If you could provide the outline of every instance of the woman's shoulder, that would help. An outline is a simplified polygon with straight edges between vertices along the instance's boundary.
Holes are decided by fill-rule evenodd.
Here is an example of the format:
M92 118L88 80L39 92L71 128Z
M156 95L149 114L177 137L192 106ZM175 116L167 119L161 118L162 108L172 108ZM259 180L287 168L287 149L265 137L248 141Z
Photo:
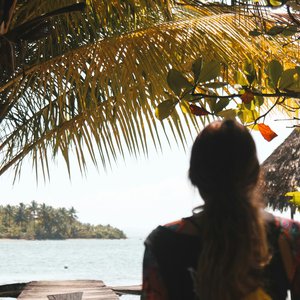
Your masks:
M278 216L274 216L276 227L280 228L280 231L289 237L294 238L299 238L300 240L300 222L296 220L290 219L283 217Z
M278 216L274 216L274 223L278 233L278 240L282 247L282 244L287 243L289 246L293 254L295 260L294 264L300 265L300 222L296 220L286 218Z
M146 239L145 244L153 243L154 241L156 242L159 240L169 241L174 240L188 239L199 238L199 232L191 220L192 217L186 217L188 218L184 218L164 224L165 225L160 225L151 232Z
M161 227L167 230L180 234L192 236L199 236L199 228L194 219L196 218L193 216L189 216L176 221L170 222L162 226Z
M187 225L187 223L186 218L183 218L181 219L167 223L161 226L162 227L165 229L175 232L180 233L184 231Z

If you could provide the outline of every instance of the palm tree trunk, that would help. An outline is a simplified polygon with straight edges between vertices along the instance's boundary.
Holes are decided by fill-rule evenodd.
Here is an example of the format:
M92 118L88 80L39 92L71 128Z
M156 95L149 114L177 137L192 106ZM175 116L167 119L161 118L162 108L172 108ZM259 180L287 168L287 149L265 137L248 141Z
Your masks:
M294 218L294 214L295 216L296 209L295 205L291 205L290 210L291 219L293 220Z

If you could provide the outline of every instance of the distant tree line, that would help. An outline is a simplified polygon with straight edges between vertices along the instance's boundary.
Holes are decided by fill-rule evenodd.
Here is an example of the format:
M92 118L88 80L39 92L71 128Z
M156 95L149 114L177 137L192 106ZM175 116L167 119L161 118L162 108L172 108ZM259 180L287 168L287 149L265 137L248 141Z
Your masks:
M39 204L35 201L32 201L29 206L23 203L13 206L12 205L0 206L0 238L19 239L57 239L80 238L111 239L121 239L126 238L124 232L109 225L94 225L81 223L77 219L76 211L72 206L70 209L62 208L54 208L45 204Z

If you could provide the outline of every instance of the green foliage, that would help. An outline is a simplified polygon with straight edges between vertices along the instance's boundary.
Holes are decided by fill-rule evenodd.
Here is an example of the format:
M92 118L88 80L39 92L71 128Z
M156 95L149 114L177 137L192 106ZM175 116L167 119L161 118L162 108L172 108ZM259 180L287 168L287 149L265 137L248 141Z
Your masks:
M251 59L248 59L235 70L235 75L230 77L228 75L225 82L220 61L206 61L201 58L197 58L192 64L190 73L184 74L174 69L170 70L167 79L168 84L174 94L171 98L160 103L156 108L155 113L157 118L161 121L171 115L175 109L176 105L179 103L182 113L189 114L202 118L206 118L210 115L222 118L231 119L238 118L243 124L258 129L266 140L270 141L278 135L268 126L258 121L265 118L269 112L277 106L282 106L289 114L293 113L297 116L300 109L299 103L297 101L300 97L300 67L296 65L286 69L279 61L274 59L267 63L264 72L260 66L255 65ZM268 107L269 98L277 98L276 102L272 101L273 105ZM186 78L192 78L193 84ZM228 71L228 67L224 66L224 69ZM293 105L289 105L294 99Z
M285 28L282 33L285 36L291 36L297 33L298 31L298 26L296 25L293 25L289 26L285 27Z
M297 34L298 28L292 18L266 10L264 6L282 6L286 0L259 1L233 2L232 3L208 1L206 6L201 1L141 0L131 1L117 0L80 0L48 1L17 1L7 13L6 4L10 1L0 1L0 10L8 24L1 27L0 58L0 150L0 175L14 165L15 175L19 174L22 159L29 154L35 167L46 178L50 175L48 163L60 153L64 158L70 173L71 163L69 153L76 153L81 172L86 170L86 156L89 155L96 166L98 150L104 167L128 150L134 155L147 151L147 144L161 145L160 136L169 130L159 131L152 109L157 103L156 116L160 121L172 115L167 124L175 136L184 142L183 122L197 129L208 119L207 114L220 116L233 102L231 98L227 107L218 98L216 109L209 111L205 101L200 104L192 93L194 85L201 83L199 93L205 94L226 92L227 78L221 79L221 70L227 73L223 63L227 62L234 68L245 59L250 58L246 68L237 67L243 74L245 81L241 85L247 87L256 83L259 73L254 72L257 65L264 63L266 55L270 54L283 62L293 61L298 55L297 37L285 38ZM193 110L201 119L200 123L193 117L178 118L173 112L177 102L186 113L194 113L181 103L183 99L196 105ZM207 59L197 58L192 67L193 75L182 73L200 51ZM164 96L168 86L178 100L173 103ZM297 9L298 3L290 0L288 6ZM281 35L278 39L264 35ZM176 68L170 71L166 84L167 71L171 68ZM146 132L151 132L151 138L147 138ZM227 88L233 90L232 85Z
M70 209L60 208L56 209L50 206L43 204L39 205L33 200L29 206L21 203L17 206L0 206L0 238L21 239L57 239L80 238L114 239L121 239L126 238L126 235L120 230L109 225L95 225L81 223L77 220L76 211L72 206Z
M268 65L267 67L267 71L266 72L269 77L269 85L275 89L277 88L278 82L283 72L283 67L280 62L276 60L272 60Z
M247 79L245 74L242 72L238 70L235 74L235 78L236 84L241 85L243 87L245 87L249 85L249 83Z
M256 78L257 77L255 67L253 62L249 60L248 60L244 62L243 67L243 72L247 79L250 85L251 85Z
M280 75L279 88L280 90L293 89L292 87L298 80L299 82L299 78L296 78L297 72L297 70L295 69L288 69L284 71L283 70L281 77Z
M255 37L255 36L259 36L262 35L262 31L261 33L258 29L254 29L254 30L249 31L249 35Z
M175 94L179 96L181 93L182 89L187 88L191 88L192 86L192 84L186 79L182 73L175 69L171 69L168 73L167 80L167 82L169 86Z
M203 59L201 58L197 58L199 59L196 59L192 65L192 69L194 77L194 83L197 84L199 79L199 76L201 72L203 64Z
M255 28L254 30L249 31L249 35L255 37L263 35L264 33L268 36L275 36L280 35L284 37L288 37L296 35L298 32L298 25L276 25L263 32Z
M218 117L219 116L225 119L229 119L234 120L236 117L236 111L233 109L226 109L228 110L224 110L218 113Z
M164 101L157 106L155 110L155 114L156 116L159 120L163 120L163 119L168 117L174 110L176 105L178 102L179 101L174 98L172 98Z
M198 82L206 82L214 79L219 76L220 76L221 66L220 62L216 61L210 61L208 62L204 62L198 79Z
M217 114L224 110L228 105L230 101L229 99L222 99L218 101L215 104L212 109L213 113L216 113Z
M275 0L223 2L208 1L204 6L202 1L140 0L108 0L78 0L50 1L32 0L28 1L0 1L0 10L8 24L1 27L0 84L0 175L13 166L17 176L22 168L22 159L28 155L32 158L34 169L40 170L45 179L50 177L48 162L61 153L70 172L72 162L68 153L76 153L81 172L86 170L86 156L90 156L93 162L98 165L98 151L104 168L128 150L133 156L147 151L149 142L156 146L161 145L160 136L170 131L185 144L184 122L190 130L197 129L208 121L210 116L221 116L224 110L232 109L231 115L240 115L240 100L250 102L250 110L260 109L255 102L261 93L269 92L272 84L260 80L261 71L256 68L264 63L268 54L284 63L298 60L298 1ZM228 106L223 98L216 101L217 107L210 111L205 97L200 98L200 94L212 96L228 95L232 92L238 95L230 97ZM285 5L295 11L295 22L289 10L286 15L263 8ZM234 87L232 79L235 69L240 72L241 77L236 83L253 93L254 97ZM170 116L167 122L170 130L159 130L152 109L157 103L156 117L161 121ZM191 75L182 73L199 53L204 53L206 60L199 58L193 63ZM173 112L177 103L186 114L182 119ZM289 85L288 89L294 91L299 88L297 80ZM168 86L176 101L172 102L172 96L164 97ZM16 2L8 13L6 7L8 2ZM275 101L263 101L262 110ZM224 66L225 61L230 64L231 70ZM195 104L194 111L189 108L190 104ZM240 64L248 58L244 68ZM167 71L174 67L169 73L166 84ZM147 132L151 133L151 138L147 138ZM263 88L257 85L263 82ZM188 105L181 103L188 100Z
M283 32L285 28L284 26L274 26L270 28L267 32L267 34L272 36L277 35L283 33Z

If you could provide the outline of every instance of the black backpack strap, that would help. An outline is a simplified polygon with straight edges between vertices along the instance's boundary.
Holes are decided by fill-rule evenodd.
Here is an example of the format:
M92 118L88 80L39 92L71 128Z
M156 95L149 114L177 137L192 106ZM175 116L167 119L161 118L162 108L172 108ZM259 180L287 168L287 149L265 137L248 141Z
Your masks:
M282 233L281 232L278 238L278 243L281 256L283 262L287 277L290 283L291 285L295 274L295 261L292 253L291 246L285 235Z
M268 242L270 250L272 257L270 263L264 268L263 273L264 288L273 300L282 300L287 298L287 292L290 288L290 283L287 277L282 257L279 246L279 237L281 233L281 226L272 214L266 212L265 214L266 230Z
M294 281L297 276L300 276L299 274L296 274L297 269L296 268L296 261L294 256L292 252L292 247L289 240L288 239L284 233L280 230L280 233L278 239L278 243L281 256L285 271L289 282L291 293L291 300L300 300L300 294L296 295L293 293L295 286L295 282ZM299 287L295 289L299 291ZM279 226L280 228L280 225L276 225Z
M273 216L274 215L268 214L272 216L272 221L268 220L273 224L272 228L273 227L276 233L275 236L277 240L278 249L279 253L282 263L283 267L283 271L284 271L288 282L289 288L291 292L291 300L300 300L300 295L294 295L293 292L294 280L296 276L296 262L294 256L292 252L292 247L289 240L283 232L282 227L279 220L275 220L277 219Z

